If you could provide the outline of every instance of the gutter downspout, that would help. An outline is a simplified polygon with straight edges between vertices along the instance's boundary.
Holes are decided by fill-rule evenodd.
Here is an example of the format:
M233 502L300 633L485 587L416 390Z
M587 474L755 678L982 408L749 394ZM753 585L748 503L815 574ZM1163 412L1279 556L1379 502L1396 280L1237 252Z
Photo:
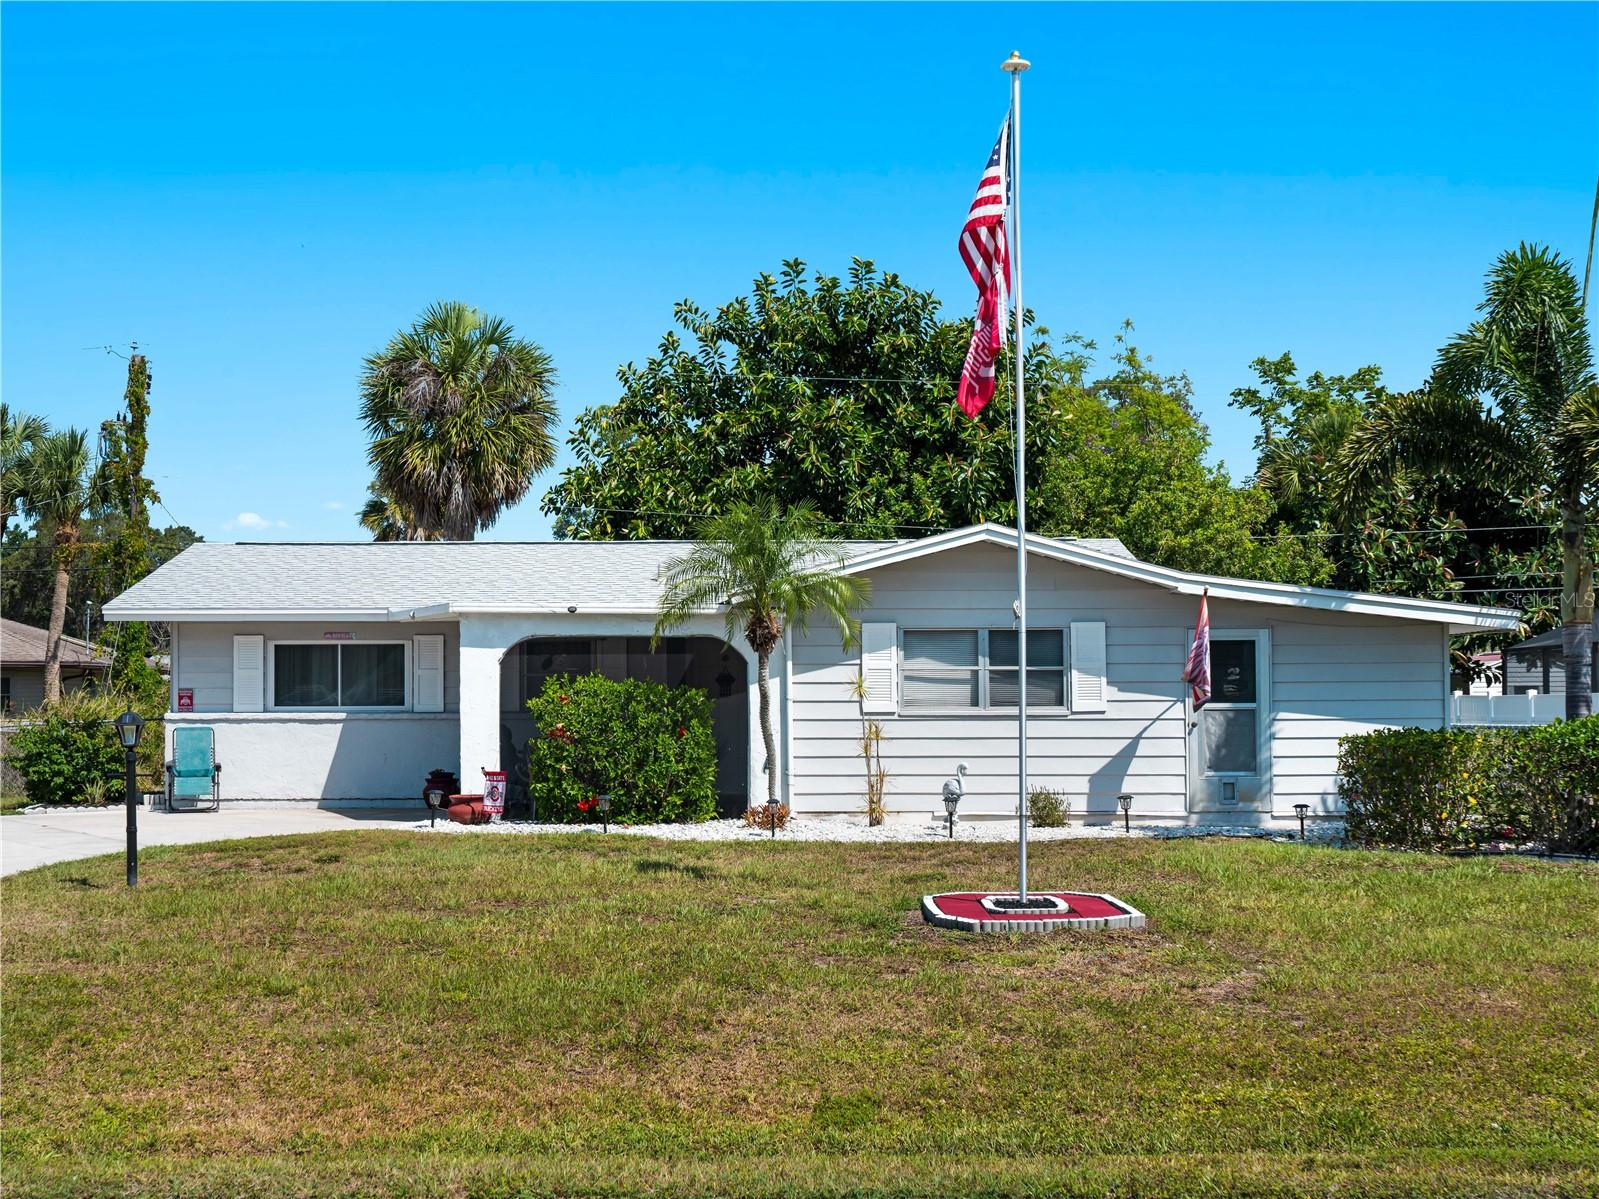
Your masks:
M779 757L782 763L782 801L793 815L791 788L792 758L792 697L793 683L792 630L785 628L783 636L784 664L782 683L781 742Z

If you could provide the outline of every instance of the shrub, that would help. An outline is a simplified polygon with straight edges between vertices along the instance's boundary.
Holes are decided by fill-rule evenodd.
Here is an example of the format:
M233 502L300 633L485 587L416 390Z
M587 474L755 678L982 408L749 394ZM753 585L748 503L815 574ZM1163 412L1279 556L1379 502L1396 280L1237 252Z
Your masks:
M122 704L111 696L71 693L53 705L24 714L10 742L8 759L23 779L27 797L33 803L70 804L84 801L86 791L99 784L104 795L123 778L124 755L112 721L122 710Z
M577 807L601 793L611 794L611 821L620 824L704 821L716 815L716 756L709 697L697 687L670 687L642 680L612 680L599 675L550 677L539 696L527 702L540 732L529 745L529 789L541 818L557 822L587 822L593 817Z
M786 828L791 813L787 804L780 803L776 805L766 802L746 809L743 815L743 820L746 826L769 830L774 826L780 830Z
M1599 716L1580 721L1527 728L1434 730L1390 729L1341 739L1339 769L1348 836L1357 843L1428 849L1471 849L1490 841L1541 842L1554 852L1599 852Z
M1063 793L1046 788L1038 787L1030 790L1028 798L1028 814L1029 824L1038 828L1058 828L1066 825L1071 812L1071 802Z

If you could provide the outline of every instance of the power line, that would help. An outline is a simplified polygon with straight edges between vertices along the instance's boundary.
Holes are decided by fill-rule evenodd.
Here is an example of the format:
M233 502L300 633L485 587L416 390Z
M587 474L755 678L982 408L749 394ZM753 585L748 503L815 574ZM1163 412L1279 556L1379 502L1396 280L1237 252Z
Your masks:
M1425 536L1449 536L1462 533L1545 530L1559 529L1559 524L1537 525L1476 526L1446 529L1364 529L1352 532L1320 531L1304 533L1281 532L1272 534L1255 535L1254 540L1273 540L1279 537L1294 538L1338 538L1361 537L1376 535Z

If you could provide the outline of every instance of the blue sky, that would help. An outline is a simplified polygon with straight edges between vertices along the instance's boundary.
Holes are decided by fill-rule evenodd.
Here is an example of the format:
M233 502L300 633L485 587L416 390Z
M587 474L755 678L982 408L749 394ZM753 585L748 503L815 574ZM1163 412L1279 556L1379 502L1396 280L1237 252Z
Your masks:
M956 233L1007 101L1000 61L1014 47L1033 60L1024 102L1026 299L1048 326L1108 341L1124 317L1159 368L1190 374L1219 459L1247 475L1253 429L1225 403L1257 355L1292 351L1303 368L1342 371L1375 361L1395 386L1418 383L1439 344L1468 320L1491 258L1520 239L1549 242L1581 262L1599 159L1599 5L785 5L781 6L7 5L3 5L1 383L10 405L92 428L120 404L124 363L90 347L140 342L154 370L151 470L171 515L212 539L348 539L368 476L355 392L362 358L436 298L460 298L504 316L555 356L563 417L614 398L616 366L651 353L681 297L719 304L791 255L836 272L858 254L940 294L950 314L965 314L974 297L955 250ZM537 501L553 472L488 537L547 536Z

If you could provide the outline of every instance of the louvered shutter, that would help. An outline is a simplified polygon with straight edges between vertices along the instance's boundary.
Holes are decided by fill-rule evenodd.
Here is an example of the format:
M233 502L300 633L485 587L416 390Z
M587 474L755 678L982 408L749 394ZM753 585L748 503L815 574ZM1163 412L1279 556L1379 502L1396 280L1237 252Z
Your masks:
M1074 712L1105 712L1107 707L1106 674L1106 627L1104 622L1073 622L1070 626L1070 670L1071 682L1070 709Z
M233 712L260 712L264 710L264 635L234 635L233 640Z
M862 713L891 714L897 712L896 677L896 651L897 627L895 623L882 622L861 624L861 673L863 682Z
M444 711L444 636L435 634L413 636L413 711L425 713L436 713Z

